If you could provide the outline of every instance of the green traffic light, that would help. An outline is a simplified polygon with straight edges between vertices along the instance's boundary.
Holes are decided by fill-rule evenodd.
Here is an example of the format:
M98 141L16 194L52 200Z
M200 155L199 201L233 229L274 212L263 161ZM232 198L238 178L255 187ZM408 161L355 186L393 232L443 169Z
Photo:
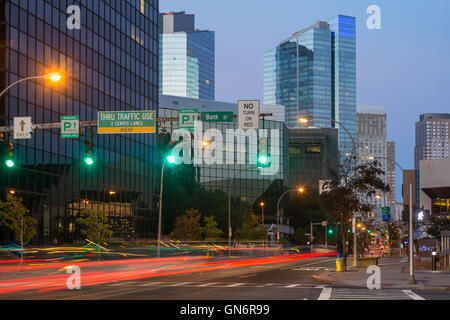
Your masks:
M84 160L87 165L89 165L89 166L94 164L94 159L92 157L88 156L84 158Z
M9 168L11 168L15 166L15 162L11 159L7 159L5 162L6 166Z
M328 232L329 234L333 234L333 230L331 228Z
M174 156L171 155L167 157L167 161L171 164L175 163L176 160Z

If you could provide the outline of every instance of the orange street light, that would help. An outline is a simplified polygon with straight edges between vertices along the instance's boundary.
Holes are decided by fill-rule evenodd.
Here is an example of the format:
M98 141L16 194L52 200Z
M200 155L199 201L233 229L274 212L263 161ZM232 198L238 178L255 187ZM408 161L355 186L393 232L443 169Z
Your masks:
M263 202L261 202L260 205L262 207L264 207L265 203Z
M205 148L210 145L210 141L207 141L205 140L201 142L201 146L204 148Z
M47 76L52 80L52 81L57 82L61 80L62 79L62 75L58 73L54 73Z
M304 187L300 187L296 190L300 193L303 193L304 191Z
M299 117L298 122L299 120L299 123L303 124L307 124L309 123L311 119L305 116L301 116L303 117Z

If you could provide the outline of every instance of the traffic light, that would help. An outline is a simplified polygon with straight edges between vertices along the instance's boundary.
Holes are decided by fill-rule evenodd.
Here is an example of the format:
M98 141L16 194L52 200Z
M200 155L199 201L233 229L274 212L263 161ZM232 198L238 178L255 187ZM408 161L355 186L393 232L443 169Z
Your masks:
M258 157L257 161L258 163L258 167L270 167L271 161L270 154L269 156L268 149L268 142L267 144L268 138L266 137L260 137L259 139L258 152Z
M167 159L167 163L168 162L171 164L175 163L176 160L174 156L173 155L169 155L166 159Z
M13 143L9 142L5 145L5 147L6 151L4 159L4 164L9 168L13 168L15 165L14 152L13 154L14 148L14 147Z
M371 230L367 230L367 233L370 234L371 234Z
M333 230L331 229L329 229L328 232L330 235L333 234Z
M87 141L86 144L86 148L84 156L84 159L83 159L86 165L90 166L94 165L95 161L95 159L93 149L94 145L92 141Z

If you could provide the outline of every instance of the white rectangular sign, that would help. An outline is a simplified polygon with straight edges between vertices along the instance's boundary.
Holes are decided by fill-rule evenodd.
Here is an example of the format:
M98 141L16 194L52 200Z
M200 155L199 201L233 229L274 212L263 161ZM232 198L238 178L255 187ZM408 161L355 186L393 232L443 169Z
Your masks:
M238 128L243 130L252 129L259 129L260 109L260 100L239 100L238 103Z
M32 135L32 118L30 117L14 117L14 139L31 139Z

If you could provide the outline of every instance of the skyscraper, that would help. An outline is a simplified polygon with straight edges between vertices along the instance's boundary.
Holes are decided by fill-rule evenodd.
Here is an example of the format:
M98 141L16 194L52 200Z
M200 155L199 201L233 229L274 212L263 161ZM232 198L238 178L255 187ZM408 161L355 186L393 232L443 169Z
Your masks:
M381 164L381 168L386 174L387 170L387 148L386 115L383 106L369 105L358 105L357 110L357 133L358 155L357 160L359 165L376 160ZM364 200L376 208L384 206L388 201L388 196L387 194L380 197L374 197ZM384 183L388 183L387 175L383 175Z
M286 109L286 125L291 128L299 126L298 117L307 114L313 117L324 117L336 120L348 129L352 136L356 141L356 34L355 17L339 15L327 22L318 21L311 26L296 33L265 54L264 59L264 104L284 105ZM344 130L339 130L339 143L341 155L353 152L351 139ZM340 127L336 122L322 119L312 119L311 124L318 127Z
M187 14L184 12L167 12L159 15L160 33L159 38L160 44L159 83L160 85L159 94L178 96L211 100L215 100L215 33L211 31L195 29L195 18L194 14Z
M386 172L387 182L389 185L391 190L388 194L387 200L388 204L391 208L391 213L393 208L398 208L395 206L396 198L396 163L395 165L396 157L396 146L395 142L387 141L387 170Z
M4 88L18 79L43 75L56 71L63 73L61 83L52 85L46 80L27 81L8 91L0 101L0 125L12 125L15 116L30 116L34 124L59 123L63 115L79 115L80 121L97 121L97 111L152 110L158 107L158 21L158 0L122 1L91 1L77 1L81 17L80 29L69 29L67 25L69 1L0 1L0 16L3 44L0 48L0 87ZM157 230L155 192L159 189L157 181L159 174L156 163L156 134L134 134L98 135L96 130L85 130L79 139L62 139L60 129L34 130L30 140L13 140L10 134L4 137L14 142L17 165L12 169L0 167L0 190L2 195L11 190L22 198L31 215L38 220L36 242L41 243L68 243L75 240L84 240L75 222L84 209L104 211L110 219L115 237L153 237ZM87 167L82 159L91 138L96 163Z
M419 170L419 161L421 160L440 159L449 158L449 153L450 149L449 145L450 123L450 114L432 113L427 114L422 114L420 117L420 121L416 122L415 127L416 134L415 155L415 169Z

